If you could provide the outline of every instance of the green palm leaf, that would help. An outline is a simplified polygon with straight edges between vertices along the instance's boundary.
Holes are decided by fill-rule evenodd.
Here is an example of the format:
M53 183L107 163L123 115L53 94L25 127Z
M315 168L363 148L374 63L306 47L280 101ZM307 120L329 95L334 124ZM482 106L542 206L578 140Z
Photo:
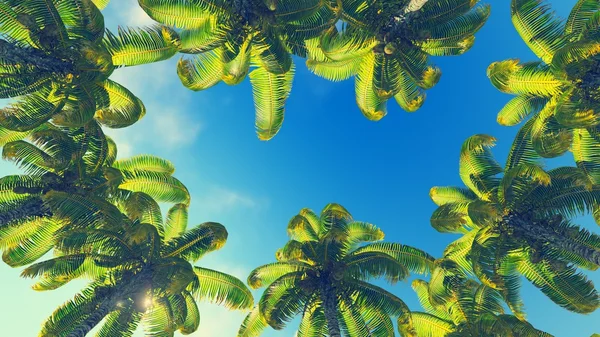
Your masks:
M513 126L521 123L524 119L541 111L542 109L548 101L544 98L530 95L519 95L507 103L499 113L497 119L498 123L505 126Z
M273 31L268 31L263 34L259 34L252 39L252 51L261 67L266 69L269 72L276 75L283 75L290 71L293 62L291 56L287 51L283 42Z
M319 302L308 302L305 306L297 333L297 337L321 337L325 335L326 327L326 321L325 316L323 312L322 307Z
M185 203L189 203L190 197L187 188L177 179L167 174L148 171L123 171L123 181L118 188L135 192L142 192L148 194L154 199L160 202Z
M354 279L358 279L367 281L373 278L385 277L386 281L393 284L408 277L409 273L408 269L400 262L390 255L378 252L364 252L357 254L356 253L349 255L346 259L346 268L345 273L350 277Z
M61 223L54 221L44 219L40 219L36 221L39 224L34 232L24 238L16 245L12 245L3 252L2 258L5 263L12 267L15 267L27 265L36 261L53 248L54 244L54 234L62 225ZM8 237L4 236L2 241L7 241Z
M159 157L151 155L139 155L115 161L112 166L113 167L122 171L147 171L167 174L171 175L175 172L175 168L173 164L169 161Z
M250 39L246 39L240 48L239 53L234 59L227 63L223 65L223 72L222 79L226 84L231 85L236 85L242 82L246 77L249 71L252 52L251 46L252 46Z
M548 64L552 61L553 56L563 43L563 38L562 33L564 29L562 23L555 18L554 13L550 11L547 5L540 5L540 1L536 0L512 0L511 5L511 11L512 21L517 31L525 42L535 54Z
M18 131L22 132L32 130L38 127L47 121L53 116L62 110L66 101L62 99L53 102L49 101L44 93L39 91L20 98L15 102L0 110L0 126L9 130Z
M562 82L553 74L549 67L538 62L519 64L517 60L506 60L508 61L496 62L488 67L488 75L493 85L501 91L507 93L533 95L549 97L559 94L561 91Z
M193 54L206 52L214 49L224 44L227 33L212 20L204 20L202 24L198 27L184 30L180 33L181 41L181 53L191 53Z
M173 239L166 245L162 254L165 257L180 257L187 260L196 261L201 258L204 254L221 248L225 243L227 239L227 231L222 225L217 223L208 222L200 225L186 232L182 235Z
M563 270L556 270L546 261L536 264L532 263L526 256L520 262L518 266L519 271L554 302L563 307L574 312L585 313L594 311L600 304L598 294L594 288L593 283L582 275L575 272L574 268L565 266Z
M106 318L106 320L95 337L132 337L141 319L141 314L135 310L133 305L129 304L126 308L111 312Z
M237 335L239 337L256 337L260 335L264 329L266 329L269 325L264 318L260 312L258 304L256 305L245 318L241 325Z
M386 101L377 96L374 90L374 73L375 57L373 53L368 53L363 59L363 61L360 65L355 81L355 86L356 100L360 110L369 120L377 121L384 117L387 113L386 105Z
M427 40L419 43L419 46L423 51L432 56L451 56L462 55L473 47L475 40L475 36L469 36L465 38L460 40L448 40L450 41L440 39L436 40Z
M282 329L292 318L303 310L305 304L312 295L302 289L300 285L302 272L296 272L287 274L281 277L267 287L259 302L260 312L271 327L278 330Z
M301 262L293 262L278 262L264 265L253 270L250 274L247 281L248 285L254 289L266 286L272 283L281 277L287 274L310 270L311 268L309 265Z
M185 335L190 334L194 332L198 329L200 322L200 314L196 303L192 295L191 296L188 292L184 292L183 294L185 298L186 308L186 312L187 314L185 320L180 328L180 332Z
M102 82L97 82L96 85L108 94L109 101L109 105L101 107L95 114L95 118L102 124L111 128L121 128L129 126L141 119L146 114L146 109L142 102L132 93L127 89L114 81L109 80Z
M587 22L600 8L600 4L596 1L590 0L579 0L574 6L570 13L568 18L565 24L565 31L564 31L566 35L573 34L577 34L581 33L584 29Z
M17 13L11 8L9 4L2 2L0 5L0 32L4 35L17 41L26 41L30 42L29 31L25 25L17 19Z
M327 60L323 61L308 59L306 62L308 69L316 75L335 82L345 80L357 74L359 68L362 61L362 58L357 58L340 61L335 61Z
M118 36L108 31L104 44L109 52L112 56L112 61L115 66L131 66L145 64L165 60L175 55L181 46L181 42L178 34L173 30L165 26L154 26L146 28L130 29L126 30L119 27Z
M409 271L420 274L426 274L430 272L433 265L434 258L430 255L423 251L413 247L396 243L391 243L381 242L379 243L373 243L359 248L353 252L350 256L355 256L364 253L380 253L388 255L395 259L399 263L407 268Z
M476 196L473 192L467 189L455 187L432 187L429 194L432 200L436 205L440 206L451 203L467 203L475 200Z
M181 236L186 230L188 223L188 205L179 203L170 208L167 214L165 225L165 241L168 241L174 238Z
M150 17L156 21L166 25L184 29L192 29L202 27L209 18L211 13L208 12L202 5L206 1L198 1L200 6L194 4L187 0L138 0L138 4Z
M251 293L245 285L238 279L230 275L208 269L198 267L194 267L194 271L200 284L200 288L193 293L197 300L206 299L214 303L220 304L230 309L250 309L253 305L253 298Z
M253 94L256 111L256 128L259 139L264 140L270 140L277 134L283 122L284 116L284 105L291 91L293 77L295 72L293 65L287 73L278 75L270 73L267 69L261 67L254 70L249 75L253 90Z
M221 81L223 73L223 64L219 55L213 51L209 51L200 55L195 56L193 60L180 59L177 66L177 73L183 85L187 88L196 91L208 89Z
M419 302L422 308L426 310L427 313L447 321L451 321L452 319L450 315L445 311L443 306L434 306L431 302L429 296L429 284L425 281L416 279L412 283L412 288L418 296Z
M418 336L427 337L444 337L455 331L455 327L454 324L448 321L426 313L416 312L412 312L410 315L414 330ZM401 336L409 336L411 335L405 332L403 324L398 323Z
M464 40L478 31L485 23L490 14L490 5L482 5L475 7L467 13L443 24L434 26L430 30L430 39L437 40Z

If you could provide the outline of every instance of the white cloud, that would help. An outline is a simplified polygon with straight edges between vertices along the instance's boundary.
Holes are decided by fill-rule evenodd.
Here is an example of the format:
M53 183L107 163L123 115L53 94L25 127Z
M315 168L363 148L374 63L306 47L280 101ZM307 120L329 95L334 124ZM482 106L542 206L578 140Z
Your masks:
M121 0L110 2L109 7L107 7L106 11L111 13L116 13L116 15L107 15L111 19L116 18L120 21L125 23L130 26L141 26L150 25L155 23L141 8L136 0Z
M211 214L220 214L241 208L247 210L260 210L268 207L268 200L265 198L255 198L247 195L241 192L220 186L211 186L206 193L198 197L192 197L193 202L203 215Z
M180 146L192 144L201 130L201 125L198 123L186 123L186 116L179 110L171 109L169 110L163 110L158 114L152 118L154 126L154 134L160 135L161 142L162 146L169 148L173 148Z

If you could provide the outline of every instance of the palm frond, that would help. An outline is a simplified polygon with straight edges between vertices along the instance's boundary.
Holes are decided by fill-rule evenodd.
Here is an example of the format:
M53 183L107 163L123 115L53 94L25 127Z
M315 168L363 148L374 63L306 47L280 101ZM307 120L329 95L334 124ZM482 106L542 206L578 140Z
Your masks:
M196 91L208 89L221 81L223 73L223 64L219 55L213 51L210 51L205 53L195 56L193 60L180 59L177 66L177 73L183 85L187 88Z
M181 53L191 53L193 54L206 52L223 45L225 41L226 33L223 28L218 26L214 20L206 19L197 27L185 29L180 33L181 43Z
M433 265L434 258L432 256L421 250L410 246L394 243L381 242L379 243L373 243L357 249L350 255L358 255L364 253L380 253L388 255L407 268L409 271L420 274L426 274L430 272Z
M488 193L495 183L492 177L497 174L503 171L492 155L490 148L495 145L495 138L485 135L476 135L467 139L462 145L460 159L459 172L462 182L480 197L484 196Z
M42 91L36 92L19 98L13 103L4 108L0 109L0 126L9 130L22 132L32 130L41 125L47 121L62 110L65 104L65 100L61 99L54 102L49 101Z
M198 28L202 26L209 20L211 13L202 5L207 1L198 1L199 5L195 4L188 0L138 0L138 3L143 10L154 20L168 26L173 26L177 28L188 29Z
M230 275L212 270L198 267L194 267L194 271L200 284L199 289L194 292L194 296L199 300L205 299L224 306L230 309L250 309L253 305L253 298L250 290L246 287L242 281Z
M146 171L169 174L170 175L175 172L175 168L173 164L169 161L159 157L151 155L146 154L144 155L139 155L115 161L112 166L122 171Z
M108 30L104 43L107 49L112 56L112 61L115 66L132 66L156 62L168 59L176 54L180 47L181 43L179 36L175 31L165 26L153 26L149 27L136 29L128 28L127 30L119 27L118 32L118 36Z
M494 62L488 67L487 74L494 86L501 91L506 93L531 95L547 97L558 95L561 91L562 81L555 76L550 67L539 62L533 62L521 64L516 60L507 60L500 62Z
M420 337L445 337L456 330L453 323L430 314L418 312L412 312L410 315L410 319L415 333ZM398 323L401 336L410 336L410 334L404 330L404 324Z
M573 267L565 266L558 270L554 268L546 261L534 264L526 257L520 261L518 268L519 271L554 302L564 308L571 311L582 313L593 312L600 304L600 300L598 294L594 288L593 283L587 279L584 275L577 273Z
M475 42L475 36L469 36L465 38L457 40L428 40L421 42L418 44L421 49L428 54L432 56L454 56L463 54L472 48Z
M237 335L237 337L258 337L269 325L264 318L261 313L257 304L245 318L241 325Z
M575 35L579 34L584 30L586 22L600 9L600 5L597 1L591 0L579 0L573 7L565 24L565 28L564 32L567 36L571 34Z
M100 107L96 112L94 117L102 124L111 128L123 128L132 125L143 117L146 112L146 108L139 98L138 98L126 88L115 82L110 80L95 83L99 88L107 93L109 101L108 105Z
M187 292L184 292L183 294L185 298L186 308L186 312L187 314L185 320L180 328L180 332L185 335L190 334L194 332L198 329L200 322L200 315L199 310L195 301L194 297Z
M358 279L367 281L373 278L385 277L386 281L393 284L408 277L409 271L406 266L405 266L393 257L387 254L378 252L365 252L358 254L352 254L345 259L345 263L346 267L345 274L353 279Z
M18 232L13 234L13 238L2 234L2 242L14 241L16 234L21 234L16 236L21 238L17 244L9 246L3 253L2 258L5 263L12 267L25 266L38 260L53 248L54 244L54 233L63 225L59 222L45 219L38 219L31 221L37 224L34 232L30 232L27 237L23 237L26 231L22 229ZM27 226L30 231L33 226ZM12 227L22 227L17 225Z
M473 8L467 13L445 23L433 27L429 30L430 34L429 39L438 40L463 40L476 33L485 23L490 14L491 6L487 5L480 5Z
M249 75L253 90L253 94L256 113L256 128L259 139L264 140L270 140L277 134L283 123L285 102L290 94L295 71L293 65L286 74L273 74L261 67L254 70Z
M260 313L271 327L277 330L283 329L289 321L303 310L305 304L312 295L303 289L301 285L301 277L304 272L298 272L294 273L289 273L281 277L269 285L263 294L259 302Z
M174 238L181 236L186 230L188 223L188 205L180 203L170 208L167 214L165 225L165 241L168 241Z
M119 188L135 192L142 192L147 194L157 201L161 202L184 203L189 203L190 197L187 188L177 179L167 174L148 171L123 171L123 181Z
M553 12L551 12L547 4L541 4L539 0L512 0L511 5L511 13L512 21L517 31L525 42L535 54L548 64L552 61L553 56L563 43L564 39L562 35L564 28L563 24L558 20Z
M519 95L508 102L498 114L497 119L498 123L505 126L513 126L521 123L524 119L541 111L544 106L548 102L546 98L530 95Z
M429 298L429 284L425 281L417 279L413 281L411 286L417 295L419 302L421 306L427 313L435 316L444 320L451 321L452 319L450 315L445 310L444 306L434 306L431 302Z
M441 187L437 186L430 189L429 195L432 200L436 205L440 206L451 203L467 203L476 200L477 196L473 192L469 190L464 188L452 187Z
M206 222L188 231L167 243L162 254L165 257L180 257L189 261L196 261L209 252L220 249L225 243L228 235L225 227L218 223Z
M120 308L117 310L112 312L106 317L106 321L104 322L95 337L132 337L142 317L142 314L136 311L133 304L129 304L124 308Z
M335 82L345 80L357 74L362 60L361 58L347 59L349 60L337 61L327 60L323 61L311 59L306 60L307 68L316 75Z
M363 61L360 65L355 80L355 91L357 104L364 116L370 120L377 121L384 117L387 113L386 105L386 101L377 96L374 90L374 71L375 57L373 53L368 53L363 57Z

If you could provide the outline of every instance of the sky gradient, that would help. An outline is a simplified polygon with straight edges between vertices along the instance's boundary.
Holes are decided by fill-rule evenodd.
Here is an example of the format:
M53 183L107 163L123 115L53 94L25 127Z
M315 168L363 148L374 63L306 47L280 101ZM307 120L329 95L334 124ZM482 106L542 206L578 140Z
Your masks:
M176 57L166 62L116 71L112 78L127 87L142 99L149 111L142 121L127 129L108 132L119 144L119 158L147 152L171 160L177 168L176 176L189 188L191 194L190 225L208 221L222 222L230 232L228 242L222 250L207 255L196 264L226 272L245 280L252 268L275 261L275 251L287 241L286 228L288 220L305 206L319 212L327 203L336 202L346 207L356 219L377 224L386 234L386 241L416 246L437 257L456 236L438 233L429 226L429 218L435 207L428 195L430 187L440 185L462 186L458 173L458 154L463 141L471 135L482 133L497 137L498 143L494 151L500 161L504 161L517 128L502 127L496 123L496 114L511 97L496 90L486 77L486 69L491 62L512 58L536 60L513 28L509 13L509 0L488 0L492 5L492 14L486 26L477 34L474 48L463 56L432 59L444 71L440 84L427 92L427 101L421 110L410 115L390 101L388 115L379 122L372 122L363 117L355 104L353 80L333 84L309 73L302 60L296 59L297 71L283 126L279 134L270 142L259 142L254 131L254 109L249 81L233 87L220 84L204 92L190 92L180 84L175 71ZM0 263L0 296L3 306L0 322L0 337L28 337L37 335L40 325L56 307L74 295L85 283L79 281L52 292L37 293L29 288L33 281L19 279L19 272ZM600 333L600 310L590 315L579 315L561 309L528 283L523 282L523 294L529 320L535 327L559 337L589 337L593 332ZM202 304L200 329L190 336L219 337L234 336L245 314ZM152 23L133 0L113 0L104 13L109 29L116 29L117 25L139 26ZM387 289L404 299L414 311L421 309L410 286L412 278ZM566 17L575 0L550 0L561 17ZM264 337L293 336L298 322L293 322L286 331L265 331ZM554 160L548 165L573 165L572 156L568 154L563 158ZM2 176L15 171L10 163L1 162L0 169ZM587 217L580 222L597 233L600 229ZM600 286L600 273L590 277ZM254 292L257 300L261 292Z

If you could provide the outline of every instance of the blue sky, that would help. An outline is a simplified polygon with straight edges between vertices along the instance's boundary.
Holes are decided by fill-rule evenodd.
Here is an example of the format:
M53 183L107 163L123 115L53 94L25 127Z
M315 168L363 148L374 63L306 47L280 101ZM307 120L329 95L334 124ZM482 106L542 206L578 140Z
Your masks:
M201 260L197 264L234 274L244 280L254 267L274 261L274 252L287 241L286 224L303 206L318 211L329 202L341 203L359 220L373 222L385 231L386 240L416 246L438 257L455 236L438 233L429 226L429 218L435 207L428 197L429 188L438 185L461 185L458 175L458 152L463 141L472 134L485 133L498 137L497 157L503 161L517 129L498 126L495 115L510 98L494 89L485 75L490 62L512 58L536 60L511 25L508 1L490 0L493 12L488 23L477 36L475 47L464 56L433 59L443 71L441 82L429 92L424 108L410 115L391 102L388 115L381 122L371 122L364 118L355 105L353 80L331 83L309 74L301 60L297 60L297 71L282 130L271 142L259 142L254 133L254 111L249 81L233 88L222 84L203 92L192 92L182 87L175 73L176 58L159 64L118 70L113 78L125 85L144 101L148 110L146 117L133 127L108 133L119 143L120 157L150 152L173 161L177 168L176 176L187 185L192 195L191 224L217 220L228 228L229 240L225 247ZM84 283L78 282L53 292L37 293L28 287L32 282L18 279L19 272L0 264L0 296L4 304L0 317L1 335L9 337L36 336L40 323L60 304L71 297ZM570 313L553 304L528 283L524 283L523 292L529 319L535 326L559 337L586 337L600 330L600 310L590 316ZM200 330L191 336L234 336L245 314L225 310L213 305L202 305ZM119 0L111 3L105 12L108 27L114 29L118 25L138 26L151 23L133 0ZM408 281L387 288L401 297L415 310L421 309ZM551 0L552 5L564 18L576 0ZM264 337L293 336L297 322L293 322L287 330L267 331ZM10 164L0 162L0 173L13 172ZM597 232L599 228L585 217L581 222ZM557 161L572 164L572 158L568 155ZM597 272L592 278L599 285L600 276Z

